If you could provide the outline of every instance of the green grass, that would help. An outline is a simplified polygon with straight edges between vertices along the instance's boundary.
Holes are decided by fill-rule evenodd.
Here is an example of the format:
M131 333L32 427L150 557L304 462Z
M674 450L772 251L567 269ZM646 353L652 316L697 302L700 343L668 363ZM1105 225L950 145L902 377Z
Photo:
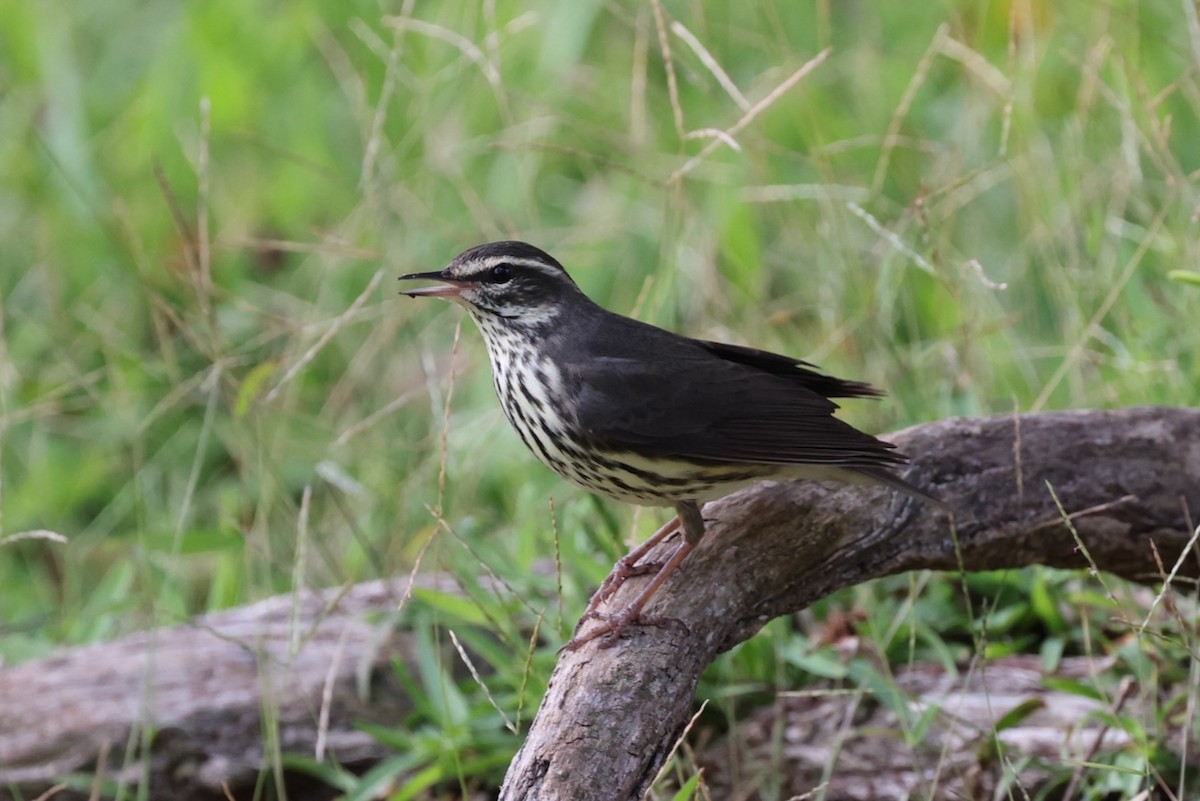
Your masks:
M0 660L9 664L303 586L329 586L422 568L475 576L484 564L561 634L635 528L646 534L663 516L595 501L538 466L502 420L478 336L454 308L396 298L393 275L440 266L465 246L516 236L550 249L603 305L682 332L796 353L835 373L888 388L887 402L850 404L845 418L874 432L950 416L1061 408L1196 404L1200 394L1197 180L1200 169L1200 30L1186 2L1037 3L663 2L676 89L667 80L653 5L639 1L438 4L243 0L80 4L0 0L0 493L0 538L35 529L61 533L68 541L0 539ZM969 660L1005 647L1040 653L1116 653L1129 635L1094 578L1034 570L973 577L899 577L841 594L813 610L864 609L867 648L885 662ZM516 742L472 682L457 688L466 719L432 708L410 723L425 739L394 734L398 772L423 773L448 793L496 780ZM753 699L812 679L786 652L799 633L781 623L717 664L703 686L711 697L740 686ZM499 706L527 723L553 660L548 648L525 685L523 644L512 635L492 658ZM829 56L723 145L693 164L712 138L681 133L726 130L825 47ZM1194 632L1164 617L1155 653L1172 665L1194 650ZM431 638L450 620L484 630L499 610L480 609L481 624L426 603ZM1192 692L1186 671L1142 676L1150 693ZM554 553L558 529L565 597L530 568ZM1167 764L1151 720L1135 765ZM1092 770L1079 797L1105 798L1113 775ZM719 703L719 728L732 727L744 704ZM745 101L725 90L710 63L720 64ZM1128 619L1140 620L1132 590L1121 590ZM1130 795L1153 783L1120 778Z

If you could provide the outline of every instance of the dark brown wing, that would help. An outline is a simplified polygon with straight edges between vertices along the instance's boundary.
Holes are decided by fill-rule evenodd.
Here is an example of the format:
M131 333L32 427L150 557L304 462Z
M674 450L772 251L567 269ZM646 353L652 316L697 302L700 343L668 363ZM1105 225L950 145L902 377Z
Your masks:
M822 375L788 357L756 350L689 339L614 315L602 329L605 338L586 349L594 358L573 362L567 379L573 383L579 424L600 446L617 450L629 450L645 455L706 462L831 465L849 467L886 467L906 462L891 446L832 416L838 406L828 398L878 394L865 385Z

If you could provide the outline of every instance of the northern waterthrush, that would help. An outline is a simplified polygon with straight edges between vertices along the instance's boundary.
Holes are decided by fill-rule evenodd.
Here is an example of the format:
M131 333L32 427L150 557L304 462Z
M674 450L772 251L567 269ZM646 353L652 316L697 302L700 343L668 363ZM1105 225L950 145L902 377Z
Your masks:
M557 260L542 250L520 241L483 244L461 253L443 271L407 274L400 279L432 279L437 286L404 291L408 296L442 297L465 307L481 331L491 363L495 388L506 417L533 454L563 477L601 495L635 504L674 507L678 516L625 558L593 598L583 620L599 616L603 622L567 645L572 648L604 634L612 642L629 623L663 624L667 619L641 615L648 600L702 538L705 528L699 505L762 479L806 478L882 484L938 506L943 504L891 472L908 461L894 447L834 417L835 398L880 396L881 392L866 384L825 375L798 359L746 347L689 338L610 312L586 297ZM618 615L601 616L596 610L628 576L656 573L642 593ZM682 527L683 540L666 563L638 565L651 548Z

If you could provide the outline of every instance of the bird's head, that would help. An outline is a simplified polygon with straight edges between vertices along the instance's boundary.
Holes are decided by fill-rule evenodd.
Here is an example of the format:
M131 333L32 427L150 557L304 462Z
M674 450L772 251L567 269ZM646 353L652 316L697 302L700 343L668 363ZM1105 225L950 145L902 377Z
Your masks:
M502 318L517 324L536 324L547 322L558 314L566 303L583 295L558 261L543 251L531 245L516 241L501 241L477 246L461 253L442 271L409 274L401 276L400 280L423 279L433 280L441 283L431 287L402 290L411 297L440 297L463 305L479 319Z

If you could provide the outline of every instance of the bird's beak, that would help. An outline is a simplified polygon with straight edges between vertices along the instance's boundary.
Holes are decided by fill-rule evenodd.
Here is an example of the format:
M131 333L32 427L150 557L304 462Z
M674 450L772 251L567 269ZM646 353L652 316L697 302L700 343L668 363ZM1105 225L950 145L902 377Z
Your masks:
M412 297L440 297L452 300L457 299L463 290L470 285L466 282L447 278L439 271L420 273L413 273L400 276L399 280L413 280L418 279L438 281L442 283L436 286L402 290L402 294Z

